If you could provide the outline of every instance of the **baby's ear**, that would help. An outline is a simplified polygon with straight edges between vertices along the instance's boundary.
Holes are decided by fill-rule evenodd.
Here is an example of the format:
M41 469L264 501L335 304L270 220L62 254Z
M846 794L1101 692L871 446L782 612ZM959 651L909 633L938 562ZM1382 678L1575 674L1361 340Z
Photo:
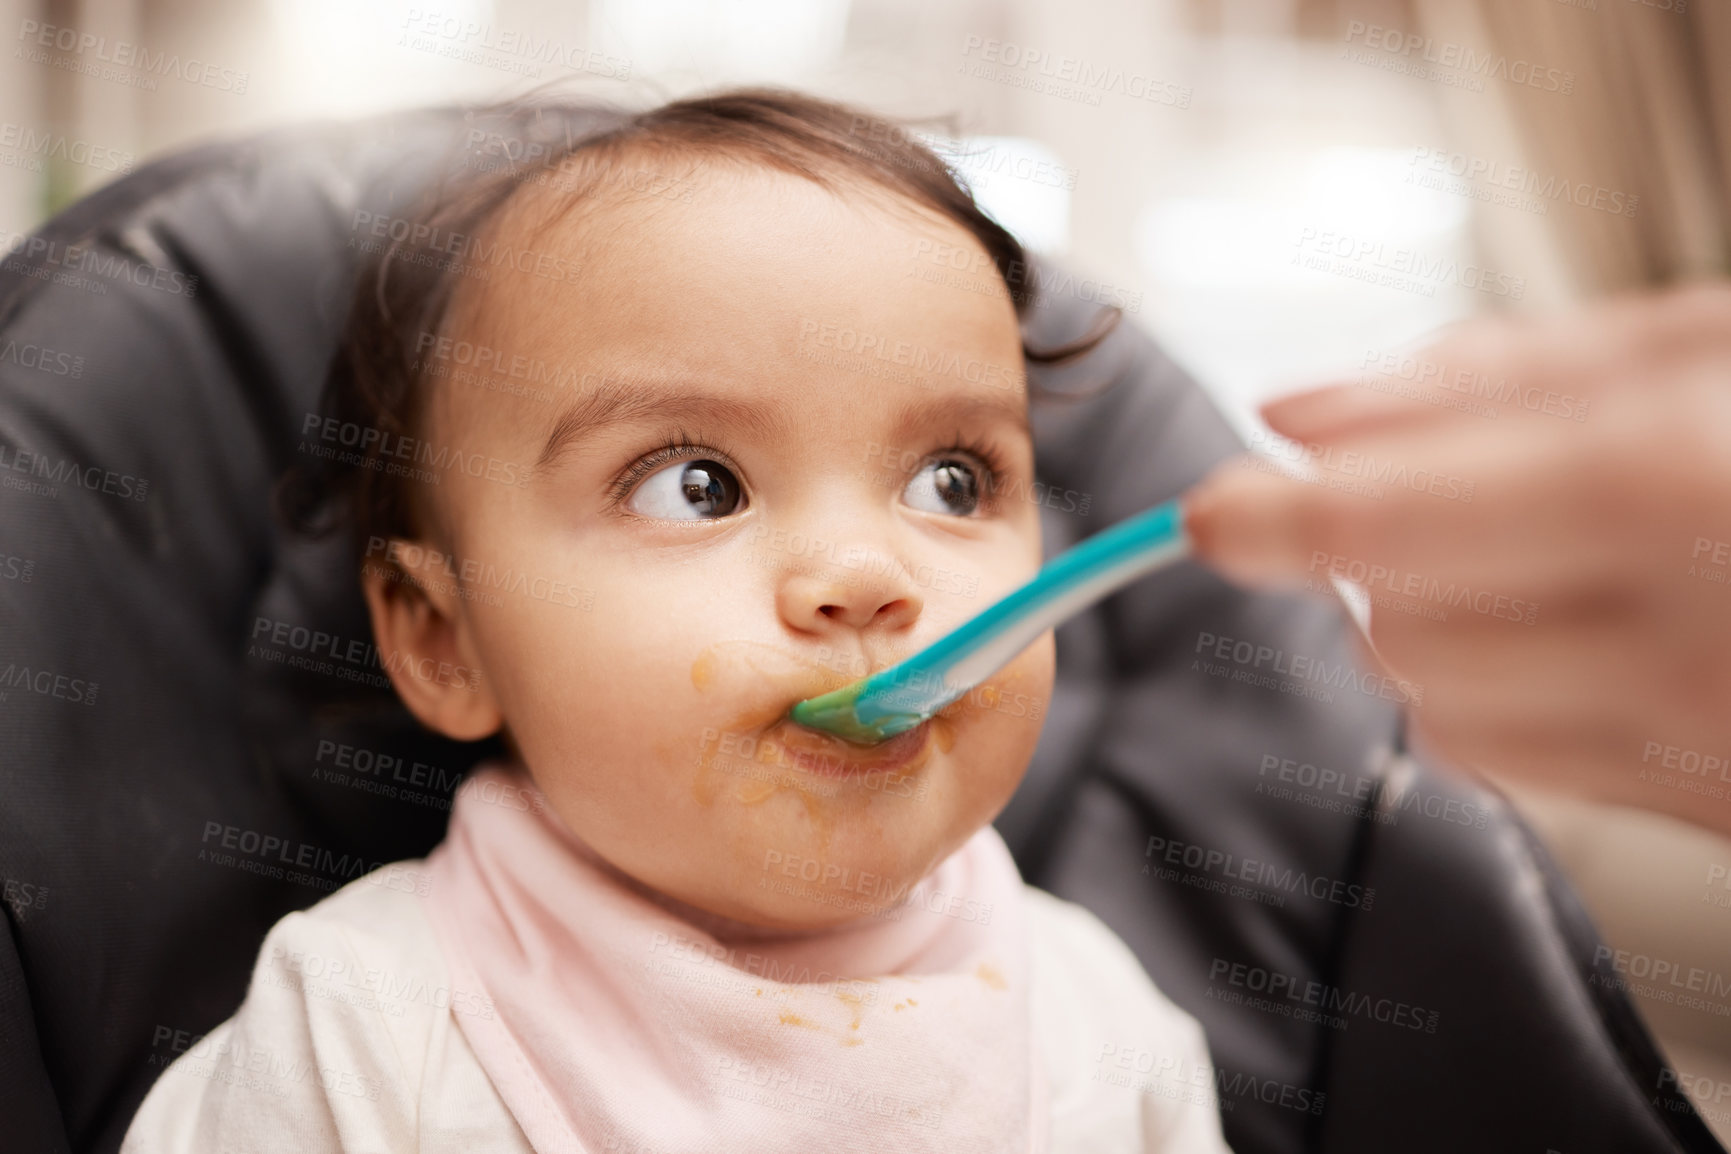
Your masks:
M424 542L392 539L381 549L369 549L360 574L382 665L402 701L424 725L455 740L478 740L499 732L503 715L478 660L466 617L460 612L461 592L454 559Z

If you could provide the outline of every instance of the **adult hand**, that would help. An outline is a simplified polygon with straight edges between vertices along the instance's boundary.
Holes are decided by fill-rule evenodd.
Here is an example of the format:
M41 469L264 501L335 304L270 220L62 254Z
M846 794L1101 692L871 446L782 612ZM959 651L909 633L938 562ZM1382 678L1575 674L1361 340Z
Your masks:
M1420 354L1372 361L1361 378L1272 402L1263 412L1272 429L1302 446L1273 454L1308 460L1315 475L1298 480L1256 456L1220 466L1186 498L1188 527L1201 558L1242 583L1328 589L1331 575L1362 582L1372 597L1371 640L1387 671L1422 687L1422 703L1409 707L1416 738L1456 764L1605 800L1665 812L1731 834L1731 287L1716 285L1612 301L1545 321L1498 319L1470 322Z

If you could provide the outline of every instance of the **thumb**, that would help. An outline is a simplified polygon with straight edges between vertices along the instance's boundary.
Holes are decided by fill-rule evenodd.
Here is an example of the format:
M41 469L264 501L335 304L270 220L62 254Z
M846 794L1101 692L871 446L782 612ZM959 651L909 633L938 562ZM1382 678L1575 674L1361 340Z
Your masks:
M1319 554L1325 562L1332 552L1328 538L1335 504L1328 489L1259 466L1260 459L1250 455L1223 462L1183 497L1185 527L1197 558L1238 584L1277 587L1299 584L1311 572Z

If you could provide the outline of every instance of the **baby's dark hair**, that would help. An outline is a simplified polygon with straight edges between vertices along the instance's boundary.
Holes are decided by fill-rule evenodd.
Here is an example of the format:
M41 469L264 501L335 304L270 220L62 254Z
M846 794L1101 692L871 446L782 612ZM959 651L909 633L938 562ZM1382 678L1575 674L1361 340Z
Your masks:
M277 490L278 511L299 532L322 536L346 519L361 557L372 541L418 536L426 527L418 513L412 470L394 467L390 448L417 442L434 359L425 354L430 338L442 333L465 262L451 256L450 238L477 239L496 223L518 192L531 187L552 188L564 197L547 220L557 220L622 172L627 158L745 161L802 177L832 191L852 179L955 222L978 240L993 262L1020 319L1035 301L1029 258L1013 235L983 212L945 163L904 125L843 104L784 89L750 88L685 99L635 113L543 100L471 112L472 138L494 142L498 163L464 163L438 183L413 212L389 222L383 241L363 256L353 303L323 391L322 417L331 427L363 431L342 464L325 458L293 468ZM1022 347L1029 363L1056 364L1072 361L1101 343L1119 320L1118 309L1107 308L1089 334L1053 348Z

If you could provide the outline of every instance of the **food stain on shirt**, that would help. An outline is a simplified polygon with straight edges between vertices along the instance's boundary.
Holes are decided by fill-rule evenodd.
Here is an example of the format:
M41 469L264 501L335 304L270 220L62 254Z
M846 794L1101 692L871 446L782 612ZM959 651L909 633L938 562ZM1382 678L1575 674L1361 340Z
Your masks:
M1008 983L1000 971L986 963L980 963L975 972L976 977L991 989L1001 991L1008 989Z
M856 1031L860 1029L864 1011L865 1001L863 997L846 990L837 990L835 994L836 998L852 1009L852 1019L849 1029Z

